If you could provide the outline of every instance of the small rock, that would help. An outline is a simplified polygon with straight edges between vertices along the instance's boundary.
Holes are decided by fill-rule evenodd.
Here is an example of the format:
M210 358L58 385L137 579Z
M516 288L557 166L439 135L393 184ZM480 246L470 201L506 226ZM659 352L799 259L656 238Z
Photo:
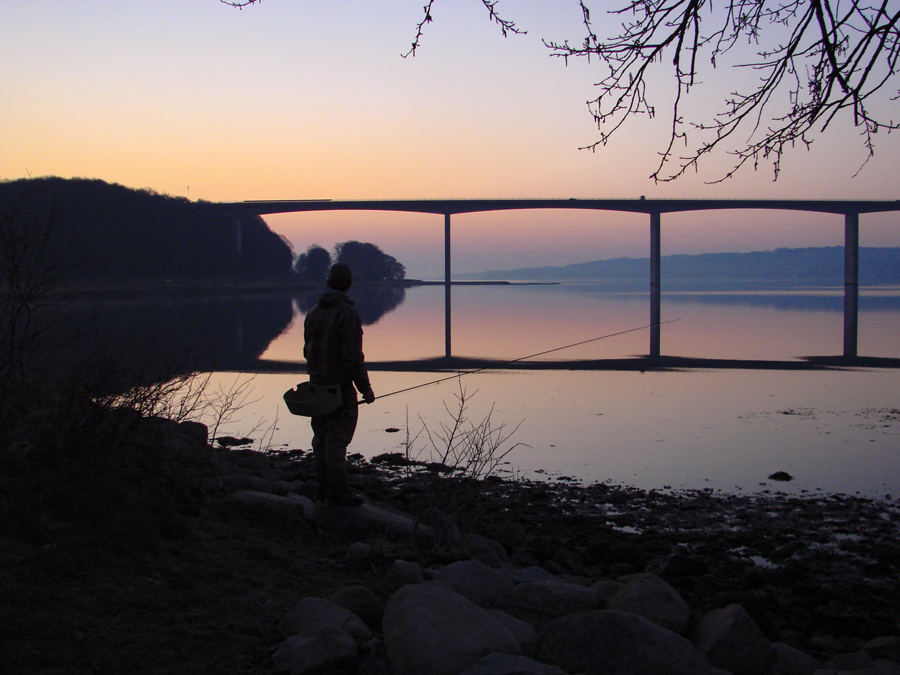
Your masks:
M220 478L222 484L228 492L236 492L244 490L250 490L260 492L269 492L271 489L271 482L258 476L238 473L234 474L225 475Z
M562 548L555 553L552 560L556 563L571 571L578 573L584 569L584 562L580 554L570 549Z
M537 581L560 581L557 576L537 565L532 565L523 568L517 571L514 577L515 583L525 583Z
M421 584L424 580L422 568L418 563L398 559L393 562L389 572L389 579L394 586L398 587L410 584Z
M827 652L839 652L842 650L843 646L840 640L830 635L822 635L810 638L807 643L808 647L813 650L817 650Z
M270 493L251 490L241 490L231 495L230 499L245 508L256 512L269 514L274 516L301 519L304 514L304 506L302 501L278 496Z
M374 552L374 548L369 544L365 542L356 542L348 548L346 556L349 561L360 561L372 559Z
M769 480L782 481L786 482L794 479L794 477L788 473L783 471L778 471L768 476Z
M493 539L500 543L508 552L512 552L525 546L527 539L527 530L523 525L514 521L506 521L494 527L491 533Z
M592 584L591 588L596 591L603 602L608 604L609 600L625 585L620 581L609 579L599 579Z
M462 545L465 551L474 559L480 560L492 567L500 567L501 564L508 561L508 556L503 545L496 541L473 533L469 533L464 537Z

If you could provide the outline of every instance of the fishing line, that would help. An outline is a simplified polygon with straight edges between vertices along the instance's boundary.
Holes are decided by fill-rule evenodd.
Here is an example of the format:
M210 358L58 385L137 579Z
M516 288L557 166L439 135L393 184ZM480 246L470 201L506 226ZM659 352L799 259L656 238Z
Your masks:
M489 370L501 368L514 363L563 350L617 336L678 321L680 319L673 319L662 322L614 332L601 336L558 347L499 363L467 371L462 371L446 377L388 393L375 398L372 402L397 394L402 393L465 376Z

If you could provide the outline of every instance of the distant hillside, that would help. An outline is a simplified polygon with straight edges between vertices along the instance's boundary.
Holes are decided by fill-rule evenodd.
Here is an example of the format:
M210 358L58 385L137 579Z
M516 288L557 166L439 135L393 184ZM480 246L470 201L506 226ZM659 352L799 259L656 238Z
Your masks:
M198 203L145 190L136 190L99 180L51 178L0 182L0 253L14 253L28 244L33 253L36 249L36 233L47 232L43 260L57 261L70 277L119 280L157 278L270 278L290 275L293 257L290 247L257 216L243 217L242 222L242 256L236 254L234 222L230 216L215 213Z
M820 247L816 248L781 248L771 251L662 256L660 263L663 280L670 281L761 281L813 285L843 285L844 263L844 247ZM554 281L581 280L649 282L649 258L618 258L554 267L542 267L487 271L480 274L459 275L460 279ZM860 284L900 284L900 248L860 248Z

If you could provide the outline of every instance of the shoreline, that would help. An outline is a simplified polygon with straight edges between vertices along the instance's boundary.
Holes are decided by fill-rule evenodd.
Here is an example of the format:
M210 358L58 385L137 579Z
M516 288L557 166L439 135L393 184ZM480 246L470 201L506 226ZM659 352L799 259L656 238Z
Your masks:
M94 456L73 454L53 472L42 464L17 466L18 476L0 476L24 511L6 513L2 568L9 582L0 595L0 619L10 626L9 664L23 668L39 664L116 673L155 664L159 672L272 673L272 650L285 639L276 631L280 619L302 597L324 597L352 585L364 585L384 600L391 591L391 572L398 560L435 571L459 558L454 548L370 539L371 555L359 560L348 554L360 540L347 533L322 531L295 511L316 492L313 456L308 449L270 453L208 445L204 426L149 418L136 425L128 443ZM568 582L587 585L651 571L673 586L697 616L712 609L741 603L769 640L788 644L824 660L836 654L854 652L876 637L900 634L895 608L900 605L900 502L843 496L719 495L693 490L671 494L603 484L580 486L560 479L549 483L488 478L481 482L397 465L389 456L369 461L350 455L350 484L373 504L407 513L418 520L449 517L461 530L502 543L515 566L536 565ZM234 497L241 491L264 495L273 507L243 506Z
M322 284L286 279L227 280L223 279L153 279L114 281L99 279L84 279L47 291L47 297L141 297L219 294L262 294L286 292L317 292ZM792 292L817 294L824 292L843 293L844 287L831 284L765 282L758 280L739 280L730 284L696 283L697 280L669 279L666 295L725 295L751 292L766 293ZM478 279L457 279L450 282L450 286L525 286L598 285L607 287L610 293L649 292L648 284L627 279L558 279L554 280ZM397 281L358 282L358 286L393 286L407 288L426 286L447 286L444 280L406 279ZM861 284L858 290L877 293L900 291L900 284ZM0 298L5 295L0 288Z
M123 282L108 282L96 279L65 285L48 292L46 297L61 298L139 298L208 295L266 294L290 292L301 292L314 293L321 290L322 284L291 280L256 280L238 281L211 279L192 279L170 280L166 279L130 280ZM398 281L374 281L357 283L361 287L396 287L409 288L421 286L446 286L445 281L406 279ZM451 281L451 286L535 286L558 285L560 282L498 281ZM0 290L0 298L5 295Z

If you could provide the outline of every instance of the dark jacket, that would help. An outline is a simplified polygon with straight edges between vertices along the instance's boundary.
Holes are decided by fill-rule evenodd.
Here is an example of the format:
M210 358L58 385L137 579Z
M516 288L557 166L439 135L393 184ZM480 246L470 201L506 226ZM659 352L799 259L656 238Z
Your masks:
M360 315L347 295L337 290L329 289L319 297L317 304L307 314L304 324L304 356L307 361L307 371L313 384L339 384L346 387L352 382L361 393L369 389L370 385L362 348L363 331Z

